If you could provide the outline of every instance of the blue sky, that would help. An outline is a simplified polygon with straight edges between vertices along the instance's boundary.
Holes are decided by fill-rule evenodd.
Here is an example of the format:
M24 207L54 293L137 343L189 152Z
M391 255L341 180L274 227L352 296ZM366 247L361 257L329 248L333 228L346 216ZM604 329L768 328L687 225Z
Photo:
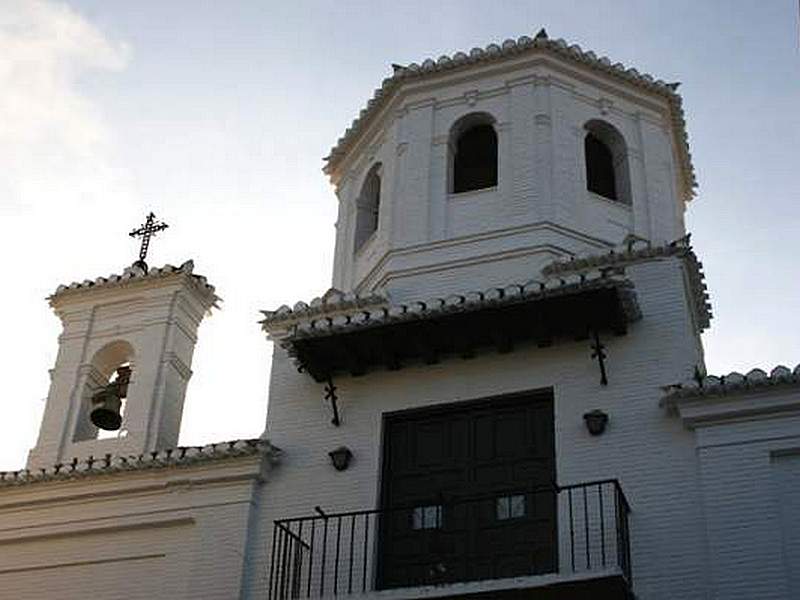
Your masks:
M172 226L154 242L151 263L178 263L192 257L226 302L202 327L188 394L181 442L188 443L259 435L263 430L271 349L257 326L258 310L316 296L330 285L335 197L320 169L321 160L395 63L406 63L534 33L544 25L550 34L669 81L681 80L691 145L700 186L686 217L695 247L705 266L715 317L704 339L709 369L715 372L800 363L800 285L796 270L800 246L800 159L800 47L797 0L632 2L628 1L446 2L320 2L210 1L4 0L0 17L0 239L5 284L0 302L0 364L6 365L0 385L0 469L19 468L35 441L60 327L43 300L58 284L118 272L135 258L136 246L126 235L151 208Z

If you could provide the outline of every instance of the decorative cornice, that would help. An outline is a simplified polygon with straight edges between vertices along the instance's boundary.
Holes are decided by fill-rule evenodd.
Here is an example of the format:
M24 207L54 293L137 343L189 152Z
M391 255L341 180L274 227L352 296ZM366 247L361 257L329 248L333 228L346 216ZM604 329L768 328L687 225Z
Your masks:
M281 451L267 440L257 438L215 443L202 446L179 447L132 456L115 456L108 454L104 457L81 460L75 459L69 463L55 465L47 469L0 472L0 488L54 481L75 480L98 476L145 470L189 467L218 461L262 455L273 463L279 460Z
M800 364L792 370L784 366L775 367L769 374L760 369L753 369L745 375L735 372L722 376L700 376L689 382L664 386L666 394L661 400L660 405L678 416L686 427L690 428L729 421L750 420L792 414L800 414Z
M707 375L681 383L668 385L664 388L667 393L662 402L668 404L679 399L696 398L729 395L739 393L747 393L757 390L761 391L781 386L800 386L800 363L793 370L782 365L775 367L768 375L764 370L756 368L751 370L746 374L735 372L720 376Z
M125 268L122 275L113 274L107 277L99 277L93 280L86 280L65 285L60 285L52 295L47 298L52 306L63 298L68 297L92 290L99 289L109 289L158 280L176 276L186 276L206 300L210 306L214 306L220 299L215 293L215 287L210 285L205 277L193 273L194 263L191 259L177 267L167 264L160 268L154 267L146 271L139 266L135 265Z
M541 280L531 280L524 283L514 283L501 287L494 287L481 291L473 291L400 304L387 304L369 308L357 307L341 311L334 315L304 315L301 319L280 323L262 321L264 330L291 353L291 342L300 339L336 335L353 331L402 322L434 318L451 313L466 312L554 297L571 295L599 289L616 288L620 296L621 307L628 322L634 322L642 317L632 284L618 271L603 270Z
M606 253L555 261L542 269L545 276L556 276L587 271L587 270L620 268L628 265L660 258L673 257L681 258L684 262L689 283L689 291L695 316L701 332L709 327L712 315L702 264L691 249L690 234L668 244L657 246L653 246L647 241L630 235L619 249L613 249Z
M693 196L697 184L689 147L681 96L677 92L677 84L665 82L650 75L611 61L608 57L599 57L593 52L584 50L576 44L570 45L563 39L550 40L543 29L533 38L523 36L516 40L508 39L501 44L489 44L485 49L473 48L469 53L457 52L451 56L443 55L438 60L426 59L421 64L413 63L405 67L396 67L393 74L384 80L355 120L325 158L324 173L331 174L359 137L367 128L382 109L386 106L402 85L441 73L468 68L473 65L490 63L535 52L546 52L590 68L663 97L669 104L671 121L677 138L678 152L684 186L684 200L689 201Z
M352 293L345 293L335 288L330 288L323 296L315 298L309 303L301 301L295 303L293 308L284 304L274 311L262 310L264 317L260 322L264 330L270 332L277 324L282 328L287 327L298 321L354 309L360 310L373 307L387 305L390 299L384 294L374 292L363 295Z

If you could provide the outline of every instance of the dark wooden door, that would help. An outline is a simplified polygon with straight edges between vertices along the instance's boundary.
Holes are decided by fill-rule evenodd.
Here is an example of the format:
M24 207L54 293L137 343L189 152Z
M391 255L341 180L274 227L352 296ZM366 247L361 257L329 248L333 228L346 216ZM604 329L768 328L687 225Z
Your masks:
M548 390L394 414L385 418L382 505L385 511L381 526L379 587L394 587L517 576L556 571L556 546L555 469L552 393Z

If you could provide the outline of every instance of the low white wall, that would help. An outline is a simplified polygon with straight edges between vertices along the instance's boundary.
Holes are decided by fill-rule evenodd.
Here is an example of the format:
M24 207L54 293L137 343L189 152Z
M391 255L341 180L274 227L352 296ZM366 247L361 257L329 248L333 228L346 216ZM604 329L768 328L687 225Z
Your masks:
M130 471L75 480L34 483L0 489L0 599L73 600L78 598L127 599L232 599L240 597L250 511L253 501L253 487L260 484L262 457L228 459L212 466L156 469L140 473Z

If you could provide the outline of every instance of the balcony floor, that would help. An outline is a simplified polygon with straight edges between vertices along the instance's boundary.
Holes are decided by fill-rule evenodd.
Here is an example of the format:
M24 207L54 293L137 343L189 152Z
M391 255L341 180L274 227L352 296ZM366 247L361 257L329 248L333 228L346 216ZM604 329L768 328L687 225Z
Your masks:
M554 574L448 584L441 585L378 591L361 596L378 600L448 599L454 600L632 600L634 596L622 573L617 568L604 571L592 571L587 573L564 575Z

